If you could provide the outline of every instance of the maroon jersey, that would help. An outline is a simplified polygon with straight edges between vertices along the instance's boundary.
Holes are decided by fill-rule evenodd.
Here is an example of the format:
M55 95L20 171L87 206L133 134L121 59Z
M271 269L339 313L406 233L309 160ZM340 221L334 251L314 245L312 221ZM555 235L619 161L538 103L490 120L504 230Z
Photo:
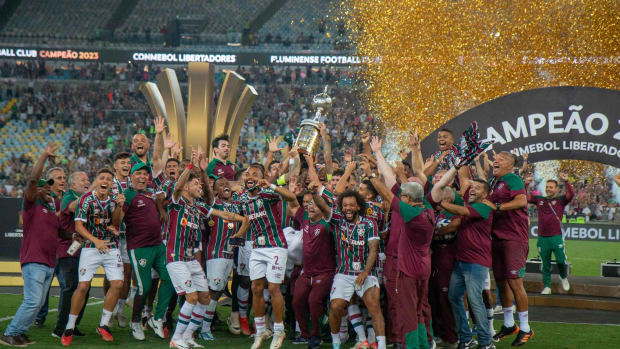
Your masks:
M249 217L250 223L251 238L253 242L253 248L288 248L282 225L282 207L281 203L282 199L278 193L270 189L264 189L259 192L257 196L250 196L248 192L245 192L238 197L236 202L238 213Z
M558 197L550 198L528 194L528 202L536 205L538 213L538 235L548 237L562 234L561 223L565 207L574 197L574 190L572 186L569 182L566 182L566 194Z
M32 263L39 263L54 268L56 259L56 252L58 244L58 238L59 220L56 214L58 207L58 201L54 196L51 202L44 202L37 198L33 201L28 201L24 196L22 209L23 235L20 251L20 264Z
M529 226L527 212L527 206L520 209L505 211L494 211L492 233L494 239L520 241L527 244L529 239ZM519 176L513 173L508 173L502 177L493 181L491 188L492 192L489 197L489 200L494 203L503 203L511 201L518 195L522 194L526 195L525 187L523 182Z
M465 204L471 215L462 217L457 236L457 252L456 257L459 261L478 264L490 268L492 264L491 229L493 216L491 207L483 203Z
M151 187L144 191L137 191L130 187L123 191L126 200L122 208L125 214L123 221L126 227L126 231L127 249L130 250L138 248L158 245L162 243L160 217L155 202L157 197Z
M398 247L400 236L404 228L404 223L402 218L399 214L395 214L391 211L390 220L390 228L387 242L385 252L387 256L398 257ZM400 185L396 182L391 189L392 193L397 197L400 189Z
M214 175L218 177L223 177L230 181L234 181L234 179L236 172L236 166L231 162L227 160L225 162L218 159L217 158L213 158L207 167L206 171L208 175Z
M62 229L72 233L76 233L75 226L74 213L70 212L68 207L71 203L79 198L80 194L71 189L64 193L61 205L61 211L59 217L60 221L60 225ZM72 256L67 253L67 251L70 246L72 242L72 239L61 239L59 236L58 243L58 247L56 253L56 259L71 257L79 257L81 249L79 250Z
M294 218L301 227L303 238L303 272L310 277L326 273L334 273L336 269L336 264L334 252L334 240L329 231L329 224L324 218L314 223L310 222L308 215L302 208L299 208Z
M400 215L404 223L404 229L400 237L398 247L398 270L410 277L420 279L428 279L430 276L430 246L435 226L435 218L432 208L424 206L412 206L400 200L395 196L392 201L391 208L394 215Z

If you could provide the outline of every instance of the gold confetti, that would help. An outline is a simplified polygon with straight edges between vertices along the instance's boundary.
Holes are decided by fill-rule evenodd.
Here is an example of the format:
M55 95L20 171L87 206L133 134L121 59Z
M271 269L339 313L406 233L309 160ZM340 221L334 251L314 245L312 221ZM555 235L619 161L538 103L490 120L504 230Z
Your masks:
M620 2L616 0L483 1L445 0L347 0L342 3L337 20L345 23L358 54L362 57L369 57L358 72L358 82L363 85L367 107L377 116L383 125L402 130L412 130L418 126L422 138L450 119L475 106L507 94L542 87L570 85L618 89L620 77Z

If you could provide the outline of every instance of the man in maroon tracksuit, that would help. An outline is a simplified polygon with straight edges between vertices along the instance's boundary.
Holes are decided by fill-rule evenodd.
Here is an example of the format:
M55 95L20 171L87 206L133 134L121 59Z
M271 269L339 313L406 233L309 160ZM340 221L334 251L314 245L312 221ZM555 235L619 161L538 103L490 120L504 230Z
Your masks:
M558 181L549 179L546 183L546 197L542 196L535 196L530 193L527 196L528 202L536 205L538 213L538 238L537 243L538 251L542 260L542 273L544 288L541 294L551 294L551 254L554 253L558 267L562 285L564 291L568 291L571 288L567 278L567 269L564 240L562 235L561 224L565 206L574 198L574 190L571 184L568 180L568 175L564 173L559 176L565 185L566 191L565 195L558 196L559 190ZM531 177L526 179L526 187L532 181Z
M302 337L309 338L308 348L317 348L321 345L320 328L320 320L325 310L325 301L330 291L336 269L335 254L326 252L335 250L333 237L329 231L329 223L323 218L325 213L329 214L329 208L323 199L307 191L303 197L303 207L298 207L294 218L301 226L303 237L303 268L295 284L293 298L293 309L300 328ZM312 333L309 337L306 315L309 311L312 322Z

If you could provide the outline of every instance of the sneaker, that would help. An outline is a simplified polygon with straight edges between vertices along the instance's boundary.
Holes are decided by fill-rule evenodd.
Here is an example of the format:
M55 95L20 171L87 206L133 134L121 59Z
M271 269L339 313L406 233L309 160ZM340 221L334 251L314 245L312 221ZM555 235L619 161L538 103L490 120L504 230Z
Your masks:
M308 338L304 338L301 334L301 332L295 332L295 337L291 339L293 344L306 344L310 341L309 340Z
M74 329L66 329L63 334L61 338L61 344L64 346L70 346L72 341Z
M311 349L317 349L321 346L322 342L321 338L318 336L311 336L308 342L308 348Z
M18 336L24 344L29 345L35 344L37 342L30 340L26 334L20 334Z
M560 278L561 282L562 288L565 292L568 292L570 290L570 286L569 282L567 278Z
M375 349L379 348L378 347L378 346L377 342L373 342L375 343L370 344L370 348ZM434 349L433 345L432 347L431 345L430 349Z
M143 341L144 339L145 341L145 335L142 328L141 324L137 322L131 322L130 326L133 337L137 340Z
M59 340L62 336L64 331L62 330L54 329L51 335L51 336L55 338L59 338Z
M101 336L104 341L112 342L113 341L113 337L110 330L108 326L100 326L96 328L96 332Z
M210 332L200 332L199 334L199 338L203 340L210 341L216 341L216 338L213 336L212 332L208 331Z
M517 337L515 339L512 343L512 347L517 347L525 345L530 338L534 336L534 332L531 328L529 332L524 332L519 330Z
M73 334L76 336L80 337L84 337L86 335L80 331L76 326L73 331Z
M25 347L28 345L24 343L23 342L20 336L9 336L3 335L0 339L0 344L7 345L5 346L20 347Z
M249 321L247 317L241 317L239 318L240 330L243 335L249 336L251 333L249 326Z
M491 343L487 345L480 345L475 349L496 349L495 345L492 343Z
M437 344L433 339L432 341L429 348L431 349L435 349L437 348ZM375 343L374 343L375 345L377 344Z
M165 339L167 336L165 332L166 328L164 326L163 321L162 319L156 320L153 317L149 318L148 323L149 327L151 327L157 336L162 339Z
M493 340L494 342L498 342L508 336L515 334L519 331L519 327L516 324L509 328L508 328L502 325L502 326L499 332L493 336Z
M367 340L365 341L358 341L354 347L352 348L355 349L369 349L370 347L370 346Z
M232 334L239 335L241 332L239 320L239 315L234 313L231 313L227 320L228 329Z
M264 332L260 334L256 334L254 337L254 341L251 347L251 349L258 349L262 347L263 341L264 341L269 338L268 333L266 332Z
M116 314L117 324L118 322L118 327L123 328L127 327L127 320L123 312L121 311L120 311Z
M185 343L191 348L204 348L204 346L194 341L196 340L192 339L194 338L190 336L189 338L184 338Z
M549 295L551 294L551 290L550 287L544 287L541 293L543 295Z
M466 342L459 342L457 349L468 349L475 348L477 344L477 343L473 338Z
M184 339L173 340L175 339L171 340L169 344L169 348L184 349L190 349L191 347L182 340Z
M280 349L282 346L283 342L286 337L286 335L284 331L274 332L272 341L270 345L270 349Z

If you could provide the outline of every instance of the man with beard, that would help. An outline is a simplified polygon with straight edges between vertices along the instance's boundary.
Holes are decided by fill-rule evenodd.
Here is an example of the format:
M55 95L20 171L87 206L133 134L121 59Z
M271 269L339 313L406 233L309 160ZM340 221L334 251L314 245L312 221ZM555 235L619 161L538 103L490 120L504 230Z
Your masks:
M78 234L86 240L83 245L79 263L79 284L72 297L70 316L60 342L65 346L71 345L76 321L83 306L94 275L99 267L103 267L107 278L110 282L110 288L105 296L101 320L96 332L106 341L113 342L113 337L108 326L113 311L116 305L123 282L123 269L118 240L119 230L111 224L112 213L117 205L124 205L125 196L112 197L109 192L113 184L113 171L103 168L97 172L93 190L86 193L80 197L75 216L75 227Z
M551 294L551 253L555 254L556 261L558 266L562 287L565 292L569 291L570 285L567 276L566 256L564 250L564 241L562 233L562 226L561 222L564 212L565 206L574 198L574 190L571 184L568 180L568 174L562 173L559 178L564 182L566 190L565 195L558 196L559 192L558 182L553 179L547 180L546 185L546 197L540 196L534 196L528 193L528 202L536 205L538 214L538 234L537 247L542 260L542 272L544 288L541 294ZM530 176L525 183L527 188L532 180Z
M456 326L459 338L459 348L473 348L476 343L472 337L472 333L466 313L463 297L467 293L469 308L477 326L479 349L494 349L487 317L487 313L482 294L491 263L491 240L492 212L493 204L485 199L491 189L485 180L476 179L470 186L469 191L468 203L464 205L455 204L446 199L441 201L440 206L448 211L461 217L457 237L456 260L450 280L449 297L455 319ZM436 186L443 188L456 176L456 168L449 169L442 179Z
M172 192L171 200L167 207L168 212L166 258L168 263L166 267L177 295L185 295L185 302L179 311L177 325L173 336L170 342L170 347L184 349L192 347L203 347L194 341L193 332L201 326L206 308L210 301L207 281L204 271L195 256L199 254L201 249L200 243L202 239L200 228L200 219L208 219L212 215L229 221L242 222L244 218L239 215L214 209L198 200L200 198L204 199L202 185L199 175L192 171L194 164L190 163L181 175ZM198 162L194 156L194 162Z
M83 243L83 239L76 233L74 220L76 207L80 196L89 190L90 183L88 176L85 172L78 171L72 173L68 178L69 189L63 196L61 207L60 220L61 227L65 230L65 239L60 238L56 254L58 269L58 277L61 288L60 292L58 308L58 316L56 326L52 334L55 337L60 338L65 330L71 306L71 299L74 292L78 285L78 268L80 252L78 251L71 256L67 251L74 240ZM76 326L73 333L78 336L85 335L77 329L83 314L85 307L84 305L76 321ZM88 300L88 291L86 298Z
M123 264L123 271L124 277L123 286L116 306L114 310L112 318L116 317L119 327L127 327L127 321L123 312L129 293L131 282L131 265L127 249L126 230L125 224L121 221L119 224L119 248ZM130 182L129 178L130 170L130 154L126 152L120 152L115 155L113 165L115 173L111 194L117 196L130 187ZM109 287L109 282L104 278L104 291L106 294Z
M62 200L64 192L66 189L66 182L67 178L64 169L60 167L53 167L48 169L46 175L46 179L51 179L55 182L51 187L51 194L54 199L55 197L56 207L56 211L60 213L60 203ZM49 291L51 287L48 289L44 304L39 312L35 321L35 326L42 327L45 321L49 308ZM54 271L58 278L58 264Z
M146 295L148 295L152 286L151 269L156 269L162 281L159 291L159 299L154 319L150 320L156 333L160 338L164 338L163 327L163 319L173 292L173 288L166 267L166 248L162 241L160 214L166 214L158 209L155 198L157 194L154 189L148 186L149 168L145 163L137 163L131 170L131 186L125 189L122 194L125 198L125 204L116 208L113 215L113 224L118 226L121 222L126 226L127 246L138 289L133 304L131 327L134 338L141 340L145 339L140 321Z
M318 192L307 192L303 193L303 207L295 208L295 219L301 226L303 246L303 269L295 284L293 298L293 307L296 319L299 324L302 337L308 339L308 348L314 349L319 347L321 343L320 330L320 320L325 312L325 299L328 295L333 281L336 265L334 253L325 253L326 251L334 251L334 240L329 230L329 223L323 218L329 216L330 211L328 206L318 194ZM308 332L307 317L309 312L312 323L311 337ZM320 183L312 182L309 189L315 190L319 187Z
M525 265L529 249L529 228L527 210L527 198L524 184L520 177L513 172L516 162L516 156L508 152L502 152L496 155L493 164L493 178L491 182L492 192L488 199L496 206L493 215L492 238L492 261L493 273L498 285L504 314L504 323L499 332L493 337L494 341L499 341L510 335L518 333L512 345L517 346L525 345L534 333L529 326L528 315L528 298L523 285L523 278L525 271ZM512 306L514 299L516 302L520 327L515 324Z
M208 175L214 175L218 177L223 177L230 181L234 181L236 170L236 165L228 160L230 149L229 137L225 133L215 138L212 143L213 154L213 158L209 164L206 171Z
M229 240L234 235L241 237L245 240L245 235L249 227L249 219L245 216L241 225L235 222L218 217L211 217L208 222L210 233L208 246L206 246L207 270L207 276L210 295L210 302L207 306L200 336L201 339L212 341L216 339L211 332L211 324L215 315L215 311L222 292L228 283L228 278L232 271L233 265L233 246ZM227 179L222 177L216 180L215 185L215 199L213 204L213 208L221 211L236 213L237 208L231 201L232 193L230 185ZM247 326L247 318L245 318L245 325Z
M34 321L44 302L46 294L51 284L56 262L55 258L60 225L56 213L57 204L51 194L51 188L54 183L52 179L44 180L40 179L46 160L54 157L57 150L57 145L49 143L32 169L24 195L22 215L23 223L23 238L20 251L20 261L24 283L24 297L22 303L1 338L0 343L5 345L22 347L34 343L25 334Z
M399 187L397 183L391 168L381 153L382 144L377 137L373 137L370 145L376 159L379 172L383 175L385 183L376 179L372 180L373 185L384 199L391 203L392 217L392 224L402 224L398 245L398 258L397 262L398 272L396 285L397 289L398 304L396 324L400 327L394 332L402 334L400 340L403 346L407 348L426 348L432 345L433 340L429 333L431 316L428 301L428 282L430 275L430 245L435 225L435 219L433 210L424 204L424 188L417 182L408 182ZM391 192L388 187L392 188Z
M262 291L267 287L269 291L273 309L274 323L274 334L270 349L276 349L280 348L285 337L283 320L284 304L284 299L280 289L280 285L284 279L287 260L287 243L282 227L282 199L291 202L297 199L289 190L269 183L264 177L264 168L259 164L252 164L248 169L245 181L246 191L238 198L239 212L250 219L250 226L253 243L249 264L249 271L252 282L252 290L256 329L256 333L252 349L260 348L264 340L268 338L265 322L265 299Z

